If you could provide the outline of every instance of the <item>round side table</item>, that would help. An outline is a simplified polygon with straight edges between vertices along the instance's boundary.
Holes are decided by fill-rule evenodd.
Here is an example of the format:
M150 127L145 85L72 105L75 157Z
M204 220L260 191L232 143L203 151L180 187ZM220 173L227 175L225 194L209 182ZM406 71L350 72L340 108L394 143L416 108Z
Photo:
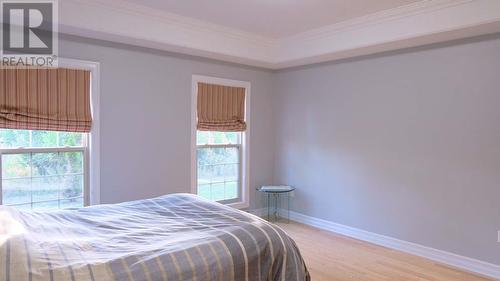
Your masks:
M290 217L290 193L296 189L290 186L263 186L257 189L258 191L267 194L267 220L270 221L278 221L279 217L279 208L281 200L280 199L280 195L287 195L287 219L289 223ZM271 220L271 208L272 210L272 215L273 219Z

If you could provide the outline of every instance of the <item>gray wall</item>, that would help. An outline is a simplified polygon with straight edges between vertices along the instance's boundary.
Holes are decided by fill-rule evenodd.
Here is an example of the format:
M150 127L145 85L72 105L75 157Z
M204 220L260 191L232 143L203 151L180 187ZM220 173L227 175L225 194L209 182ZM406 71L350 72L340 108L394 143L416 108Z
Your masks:
M101 62L101 101L100 105L101 117L101 203L111 203L146 198L177 192L190 192L190 171L191 81L192 73L241 80L250 81L252 89L251 98L252 111L256 113L251 115L250 170L251 208L260 207L260 200L256 200L254 187L272 182L273 154L273 135L271 103L272 73L254 68L243 67L200 59L99 41L66 36L62 36L60 43L60 57L79 59Z
M500 227L500 40L497 36L488 40L414 50L278 72L274 77L275 143L275 182L293 185L298 188L294 200L294 210L308 215L493 263L500 264L500 245L497 241L497 232Z
M500 228L500 127L500 39L416 50L272 73L262 70L82 38L63 36L60 43L60 56L101 62L101 202L110 203L151 197L169 193L190 191L190 106L191 74L200 74L250 81L252 85L251 149L250 168L251 208L261 208L261 197L253 188L270 182L291 184L298 188L294 201L294 209L305 214L494 263L500 264L500 243L495 242Z

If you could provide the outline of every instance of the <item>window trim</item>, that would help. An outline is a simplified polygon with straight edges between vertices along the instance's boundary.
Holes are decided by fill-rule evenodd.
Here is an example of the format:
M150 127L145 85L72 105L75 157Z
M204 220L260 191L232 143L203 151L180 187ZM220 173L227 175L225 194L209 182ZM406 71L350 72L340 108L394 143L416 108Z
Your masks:
M242 132L243 136L241 142L241 193L241 197L239 201L226 204L228 206L239 209L249 208L249 199L250 195L249 178L250 148L249 144L250 136L250 116L251 86L250 82L199 75L192 75L191 112L191 193L197 194L197 152L196 135L197 131L196 127L197 117L197 86L199 82L213 84L236 87L241 87L245 88L245 119L247 126L246 132ZM218 202L224 203L222 200Z
M88 139L88 147L87 151L88 155L84 156L89 160L86 162L88 174L87 182L89 183L89 199L86 206L91 205L96 205L101 203L100 194L100 63L98 62L74 59L66 58L58 58L58 63L59 67L81 69L90 71L91 75L91 90L90 94L91 102L92 126Z

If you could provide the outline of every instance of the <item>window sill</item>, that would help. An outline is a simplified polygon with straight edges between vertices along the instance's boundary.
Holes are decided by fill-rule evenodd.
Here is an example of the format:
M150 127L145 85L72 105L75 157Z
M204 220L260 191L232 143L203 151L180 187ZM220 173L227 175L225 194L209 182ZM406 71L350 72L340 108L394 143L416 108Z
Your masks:
M249 207L249 203L248 202L240 201L241 202L236 202L225 204L224 205L237 209L245 209Z

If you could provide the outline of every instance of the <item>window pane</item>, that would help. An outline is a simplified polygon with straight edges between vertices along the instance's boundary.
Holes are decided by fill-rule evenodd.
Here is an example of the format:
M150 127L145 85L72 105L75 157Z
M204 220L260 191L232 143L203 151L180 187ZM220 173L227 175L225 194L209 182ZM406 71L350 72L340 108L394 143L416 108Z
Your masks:
M83 196L83 175L70 175L66 176L47 176L43 177L33 178L32 185L32 191L33 201L42 201L51 200L66 199Z
M197 144L199 145L214 144L239 144L239 140L240 139L241 132L226 132L204 131L197 131Z
M59 146L62 147L71 146L69 147L82 146L83 142L83 134L81 133L61 132L59 134Z
M225 198L227 199L231 199L238 198L238 182L234 181L236 182L225 182Z
M2 155L2 199L4 205L13 205L17 208L49 209L69 207L83 207L84 174L83 173L83 152L78 151L75 152L33 153L15 154L8 154Z
M224 165L224 180L227 181L238 181L239 179L239 164L231 164L229 165Z
M239 147L209 147L207 148L198 148L197 152L198 158L198 166L212 165L235 164L239 163Z
M198 195L202 197L210 200L212 199L211 196L210 184L200 184L199 182L198 187Z
M28 203L31 203L31 178L26 178L24 179L12 179L2 180L2 198L3 204L8 205Z
M32 183L32 197L34 202L42 201L55 200L59 200L60 188L60 177L43 177L39 178L33 178Z
M30 177L31 173L30 162L30 154L26 153L24 154L6 154L2 155L2 179L17 178Z
M17 148L22 147L26 148L37 147L37 148L44 147L79 147L83 146L83 139L86 134L82 133L64 132L29 130L0 129L0 148Z
M239 159L239 147L200 147L197 149L198 161L198 194L205 198L217 201L224 200L234 199L238 198L239 190L239 172L240 168Z
M20 130L4 129L0 129L0 147L3 148L27 147L31 146L30 145L30 135L28 130Z
M82 197L83 195L83 175L71 175L69 176L65 176L61 177L60 181L61 191L61 199L69 199L77 197Z
M226 199L225 196L224 191L225 193L224 184L225 183L219 183L217 184L212 184L211 193L212 191L212 200L217 201L223 200Z
M33 129L31 138L32 140L31 147L56 147L57 145L57 132L51 131L40 131L34 130Z
M62 175L76 173L83 173L83 152L63 152L57 153L32 153L33 171L33 176L58 175Z
M198 184L200 185L209 184L214 176L213 167L211 166L202 166L198 168Z

